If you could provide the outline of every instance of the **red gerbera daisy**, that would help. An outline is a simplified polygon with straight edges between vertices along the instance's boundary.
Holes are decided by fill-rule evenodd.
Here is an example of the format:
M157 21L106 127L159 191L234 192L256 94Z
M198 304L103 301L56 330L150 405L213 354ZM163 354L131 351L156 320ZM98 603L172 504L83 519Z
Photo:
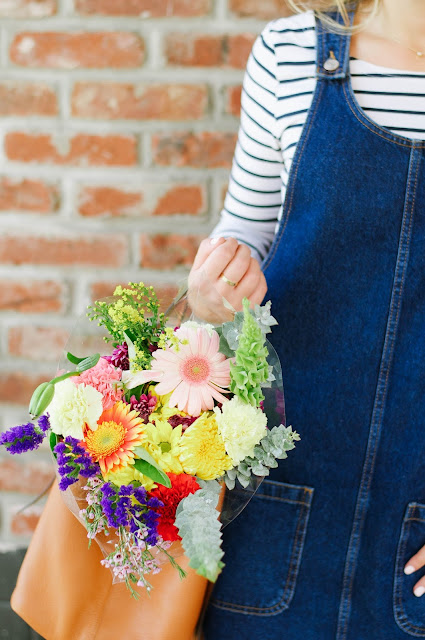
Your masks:
M158 533L164 540L173 541L180 540L181 538L178 533L178 528L174 525L177 508L182 499L191 494L195 493L200 487L194 477L186 474L179 474L167 473L173 487L170 488L160 485L150 493L150 497L158 498L165 505L155 510L160 516L158 527Z

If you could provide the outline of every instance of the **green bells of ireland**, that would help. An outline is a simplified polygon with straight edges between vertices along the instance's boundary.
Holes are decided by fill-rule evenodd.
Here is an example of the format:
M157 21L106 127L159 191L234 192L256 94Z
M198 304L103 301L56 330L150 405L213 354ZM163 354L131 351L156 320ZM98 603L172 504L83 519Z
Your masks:
M257 322L250 312L249 307L249 302L245 297L243 304L244 319L235 354L235 363L230 363L230 368L231 382L230 386L231 392L238 396L241 400L257 407L264 398L261 388L269 379L269 368L267 360L268 352L265 342L265 338Z

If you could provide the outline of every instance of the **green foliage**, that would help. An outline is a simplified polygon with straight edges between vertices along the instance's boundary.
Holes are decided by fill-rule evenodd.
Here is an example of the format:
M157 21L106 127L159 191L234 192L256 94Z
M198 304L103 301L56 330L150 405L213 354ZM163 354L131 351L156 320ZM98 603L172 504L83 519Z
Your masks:
M224 554L221 548L222 537L221 530L221 525L218 519L219 514L216 508L221 488L219 484L215 481L204 482L200 481L201 489L183 499L177 509L175 522L182 540L182 545L190 562L190 566L196 570L198 574L203 576L214 583L225 564L221 560Z
M269 378L269 368L267 360L268 351L265 345L265 337L258 323L251 313L249 307L249 301L245 298L243 302L243 322L235 354L235 363L231 363L230 368L231 381L230 388L232 392L245 402L255 406L259 405L260 401L264 399L261 389L261 386L265 385Z
M295 448L294 442L300 440L300 435L289 426L280 425L271 429L258 445L255 446L252 456L246 458L235 468L226 472L224 478L227 488L231 490L235 487L236 479L243 487L247 487L250 483L251 474L258 476L268 476L271 468L276 468L278 465L277 460L287 458L287 452Z
M49 437L49 442L50 448L54 457L57 458L57 454L54 452L54 448L58 442L58 438L57 434L56 434L51 431Z
M271 301L269 300L265 305L261 306L257 304L255 306L253 312L252 312L264 336L272 331L270 327L278 324L277 320L271 315Z
M170 488L171 486L171 482L168 476L161 468L150 454L142 447L137 447L134 451L138 458L134 463L134 467L141 473L150 478L155 482Z
M98 353L87 357L81 360L77 365L77 370L80 374L96 366L99 361L100 357L100 353Z
M129 354L132 370L135 371L148 368L151 360L151 353L148 346L157 344L165 326L165 315L159 311L160 305L153 287L149 287L141 283L129 283L127 288L119 286L115 289L112 301L97 301L88 309L88 316L91 321L95 320L108 331L109 337L105 339L116 346L126 342L129 348Z

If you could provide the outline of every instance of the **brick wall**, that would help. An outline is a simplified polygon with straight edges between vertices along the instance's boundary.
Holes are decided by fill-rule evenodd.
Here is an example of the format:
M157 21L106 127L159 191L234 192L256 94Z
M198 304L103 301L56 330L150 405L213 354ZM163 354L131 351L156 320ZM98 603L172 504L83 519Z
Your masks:
M158 287L165 302L173 295L178 281L187 273L199 242L214 225L222 204L237 133L242 73L254 38L268 20L286 14L281 0L0 0L0 423L4 429L27 419L26 408L32 387L55 372L56 363L74 321L92 298L109 294L116 283L139 279ZM45 449L20 460L0 455L0 545L26 545L42 507L37 504L21 515L17 510L46 485L51 474L49 455Z

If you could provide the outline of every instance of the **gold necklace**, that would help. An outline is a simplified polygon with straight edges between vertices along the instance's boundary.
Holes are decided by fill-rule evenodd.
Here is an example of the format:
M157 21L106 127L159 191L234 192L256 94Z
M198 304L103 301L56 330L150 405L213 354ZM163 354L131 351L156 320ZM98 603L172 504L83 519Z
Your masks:
M418 58L422 58L425 54L425 52L421 51L419 51L407 45L402 42L397 38L394 36L390 36L388 37L397 43L415 53Z

